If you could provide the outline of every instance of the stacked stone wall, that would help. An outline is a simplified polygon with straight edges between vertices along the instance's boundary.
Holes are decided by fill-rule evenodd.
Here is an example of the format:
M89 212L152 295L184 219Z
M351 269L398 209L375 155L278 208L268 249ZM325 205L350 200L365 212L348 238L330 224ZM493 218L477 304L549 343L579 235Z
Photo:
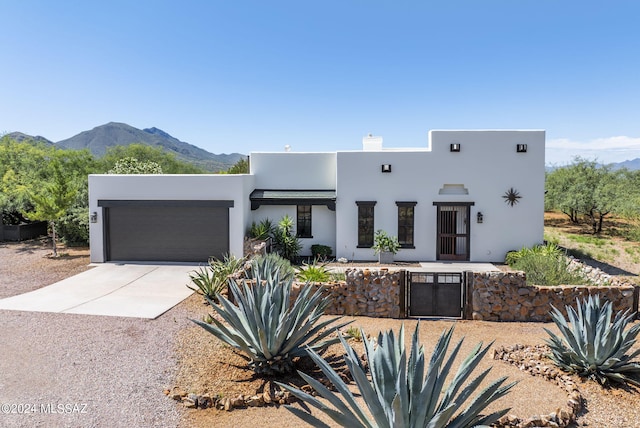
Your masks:
M612 302L614 310L628 310L635 311L634 292L634 285L629 284L602 286L546 286L526 285L526 275L522 272L487 272L472 274L473 282L471 286L472 298L472 316L473 320L498 321L550 321L549 311L552 305L559 309L566 315L566 305L576 306L576 299L581 299L591 295L599 295L601 299Z
M389 271L385 269L376 270L364 269L346 269L345 274L346 280L337 282L313 285L317 287L323 287L325 294L329 296L331 302L325 311L326 314L336 315L363 316L387 318L399 318L401 313L400 302L400 289L404 271ZM296 297L300 289L301 284L294 284L292 291L292 300Z

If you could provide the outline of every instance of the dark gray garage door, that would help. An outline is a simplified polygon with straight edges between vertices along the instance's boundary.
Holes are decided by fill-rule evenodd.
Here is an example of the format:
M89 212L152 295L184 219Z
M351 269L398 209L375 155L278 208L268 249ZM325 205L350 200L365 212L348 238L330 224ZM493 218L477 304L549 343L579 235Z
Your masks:
M233 201L99 201L99 205L103 207L105 234L105 256L108 261L154 261L205 262L210 257L222 258L223 254L229 253L229 207L233 205Z

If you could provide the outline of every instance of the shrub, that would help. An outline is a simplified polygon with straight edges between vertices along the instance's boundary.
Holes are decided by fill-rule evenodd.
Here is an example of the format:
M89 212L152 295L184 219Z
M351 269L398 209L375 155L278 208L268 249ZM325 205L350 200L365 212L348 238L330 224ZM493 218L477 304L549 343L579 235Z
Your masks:
M627 353L635 343L640 329L640 323L626 329L627 325L636 317L628 311L616 313L612 322L612 303L608 301L602 305L598 296L588 298L577 302L577 311L566 305L568 316L567 321L558 309L552 306L551 317L560 331L560 337L545 328L550 337L546 341L552 351L550 357L558 367L565 371L597 381L604 386L612 383L630 383L640 387L640 363L630 361L640 355L640 348L628 356Z
M275 253L269 253L264 255L260 255L252 259L246 272L247 278L254 279L260 278L267 279L271 276L278 276L283 281L293 280L295 276L295 270L290 261Z
M519 270L524 271L527 275L528 282L538 285L545 285L547 286L565 284L584 284L588 282L583 276L576 272L571 270L569 266L569 260L563 250L554 243L535 246L531 248L522 248L521 250L508 252L504 261L513 268Z
M290 302L292 280L281 281L277 272L264 280L259 275L253 285L246 280L240 285L234 280L230 280L229 287L237 306L222 296L218 296L220 303L210 302L215 311L224 319L225 324L212 317L212 324L196 320L192 320L219 339L246 354L250 360L249 367L258 374L272 375L293 371L295 357L306 357L308 352L318 352L339 341L339 337L327 338L335 329L344 327L349 321L330 328L327 328L341 317L318 322L329 302L328 297L323 297L321 289L314 291L310 284L305 284L294 301Z
M319 244L315 244L311 246L312 257L315 259L326 260L331 257L332 253L332 248L329 246Z
M217 301L217 295L220 294L226 285L230 276L242 270L245 260L244 258L237 258L232 255L224 255L223 260L210 259L208 266L202 267L197 271L193 272L189 275L192 283L197 287L186 286L204 296L208 300L212 300Z
M60 219L57 223L57 232L61 240L68 246L85 246L89 245L89 217L88 208L84 207L74 207L69 210L68 214L60 218Z
M529 248L523 248L518 251L512 251L508 252L505 259L505 263L511 266L524 258L539 255L546 257L557 258L565 255L564 251L554 243L548 243L545 245L539 245Z
M569 261L565 256L557 257L552 257L541 254L532 254L522 258L512 265L512 268L526 272L528 282L533 284L545 286L562 285L579 285L589 283L583 276L576 272L572 272L569 267Z
M323 264L318 265L315 260L311 265L304 263L303 264L296 276L300 281L311 282L327 282L331 280L331 274L329 270Z
M390 252L395 254L399 251L400 247L397 237L388 235L385 231L381 230L377 230L374 236L374 244L372 248L375 252L376 255L382 252Z
M335 408L309 394L284 384L278 384L298 398L326 413L337 424L347 427L468 427L491 424L507 413L509 408L486 415L481 414L490 404L508 393L515 382L503 386L506 376L491 383L463 408L467 399L474 393L491 369L466 382L491 345L482 348L482 343L477 345L459 367L447 388L443 390L444 384L462 344L462 340L455 346L449 357L445 358L453 331L453 327L441 335L431 356L425 377L424 371L426 363L423 347L418 343L418 324L413 335L411 349L408 355L404 343L404 325L400 330L397 340L392 331L380 333L377 340L364 340L366 360L370 368L371 380L367 377L363 364L352 347L340 336L342 344L346 352L345 362L369 411L369 414L358 404L349 388L326 361L313 352L308 352L337 392L332 391L319 381L301 372L301 376L314 388L317 393ZM308 423L315 426L328 426L312 415L298 408L287 406L289 410Z

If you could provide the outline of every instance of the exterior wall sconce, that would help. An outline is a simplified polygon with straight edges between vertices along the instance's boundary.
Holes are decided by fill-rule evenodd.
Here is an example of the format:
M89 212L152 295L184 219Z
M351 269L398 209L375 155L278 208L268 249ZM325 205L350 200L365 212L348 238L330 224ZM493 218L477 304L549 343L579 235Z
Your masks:
M90 215L90 222L93 223L97 223L98 219L98 217L97 212L92 212Z
M477 223L479 224L483 223L483 216L482 212L478 212L477 215Z
M460 152L461 148L461 144L459 143L451 143L450 146L450 152Z
M382 164L381 167L381 172L384 173L391 173L392 169L391 168L391 164Z
M517 152L520 153L526 153L527 151L527 144L517 144Z

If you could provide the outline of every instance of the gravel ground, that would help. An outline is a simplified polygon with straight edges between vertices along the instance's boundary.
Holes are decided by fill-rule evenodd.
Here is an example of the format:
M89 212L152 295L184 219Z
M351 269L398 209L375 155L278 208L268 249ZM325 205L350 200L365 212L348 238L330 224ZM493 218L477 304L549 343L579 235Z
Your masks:
M181 410L161 392L170 384L177 366L174 354L173 339L178 331L188 323L186 313L178 306L156 320L64 314L0 311L0 427L165 427L178 426ZM51 259L47 257L49 249L34 241L27 244L0 244L0 296L5 297L36 289L88 268L88 250L64 250L60 252L73 253L69 258Z
M193 296L155 320L64 314L0 311L0 411L7 409L15 413L0 413L0 427L206 427L249 427L268 424L283 427L305 426L282 407L257 408L224 412L213 410L187 410L163 394L163 390L177 385L197 393L200 386L224 377L235 383L228 365L216 369L213 362L225 362L225 355L215 350L225 347L216 346L211 336L188 320L209 312L198 296ZM57 259L49 258L50 249L37 241L24 244L0 244L0 298L36 289L88 268L88 250L60 250L68 255ZM640 428L640 403L638 389L604 391L596 385L578 381L585 407L576 426ZM493 367L491 378L504 374L521 381L501 404L513 407L515 413L522 416L551 411L564 402L564 395L549 383L520 372L509 365L488 361ZM465 346L496 339L496 345L539 344L545 336L542 327L556 328L552 324L532 323L496 323L463 321L456 325L456 339L466 335ZM421 341L428 350L443 328L452 324L448 321L429 321L421 331ZM355 318L370 334L382 329L397 328L401 320ZM407 331L411 331L414 321L406 320Z

